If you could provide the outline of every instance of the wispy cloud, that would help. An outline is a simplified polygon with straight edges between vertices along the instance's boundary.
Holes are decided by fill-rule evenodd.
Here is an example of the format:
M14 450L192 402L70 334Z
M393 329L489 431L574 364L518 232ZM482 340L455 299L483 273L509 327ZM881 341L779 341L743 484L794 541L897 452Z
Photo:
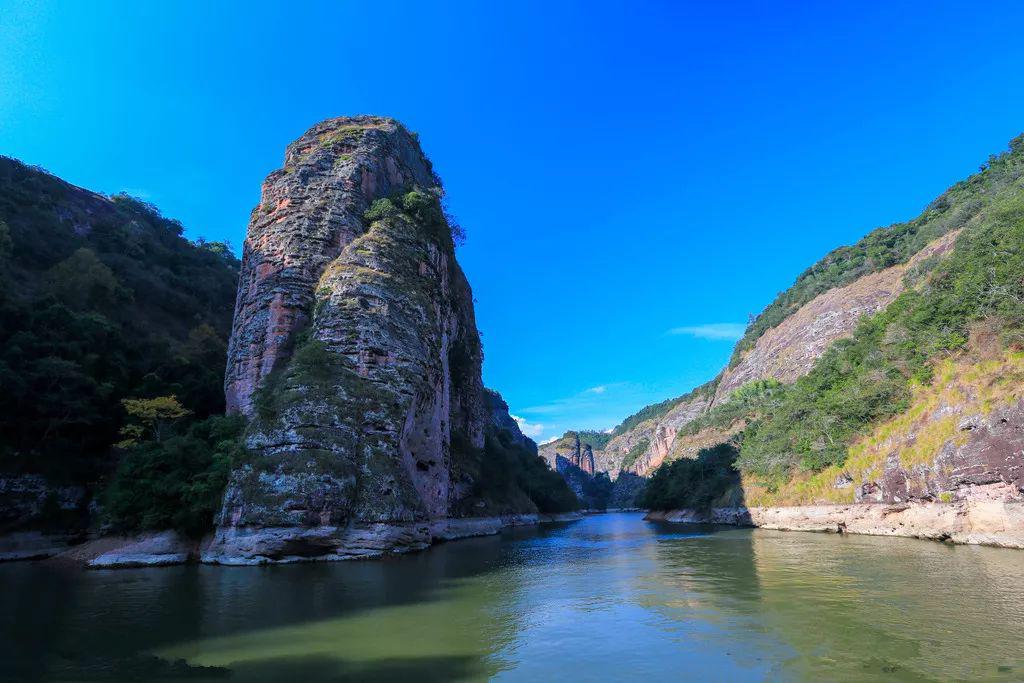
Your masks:
M700 339L736 341L743 337L746 325L738 323L708 323L698 325L677 327L669 330L666 334L688 336Z
M518 425L522 433L526 436L532 438L540 437L544 430L544 425L540 423L531 423L519 416L515 415L510 415Z
M608 388L607 385L599 385L594 387L587 389L585 393L602 394L606 392Z

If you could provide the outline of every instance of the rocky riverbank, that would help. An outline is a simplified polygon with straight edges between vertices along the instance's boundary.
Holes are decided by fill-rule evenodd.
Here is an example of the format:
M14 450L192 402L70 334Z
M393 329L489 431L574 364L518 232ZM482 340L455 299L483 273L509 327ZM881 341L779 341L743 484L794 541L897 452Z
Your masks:
M508 527L580 520L583 512L550 515L525 514L496 517L451 518L404 525L374 524L342 528L326 526L308 528L298 537L293 528L277 529L269 528L221 530L200 540L190 539L173 531L150 532L129 536L105 536L70 546L68 538L36 534L17 534L0 538L0 561L51 559L100 569L174 565L196 562L234 566L376 558L426 549L434 543L495 534Z
M692 510L677 510L650 513L644 518L653 521L688 523L705 523L748 526L787 531L811 531L920 538L959 544L974 544L1008 548L1024 549L1024 502L1010 501L972 500L955 503L917 502L894 504L876 503L841 505L818 505L783 507L732 507L714 508L707 512Z

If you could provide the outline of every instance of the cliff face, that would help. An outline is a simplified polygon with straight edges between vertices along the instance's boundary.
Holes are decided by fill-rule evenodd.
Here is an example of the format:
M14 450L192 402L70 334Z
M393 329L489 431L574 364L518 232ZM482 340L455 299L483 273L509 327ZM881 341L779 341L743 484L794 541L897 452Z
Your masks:
M490 419L490 426L497 432L507 432L511 437L513 441L534 454L538 454L538 446L533 440L523 434L517 422L510 415L508 405L499 393L490 389L485 389Z
M942 257L951 250L960 231L953 230L926 245L908 261L862 277L847 285L827 290L799 308L778 325L765 331L737 364L724 370L715 393L715 402L724 401L730 393L748 382L764 379L771 379L790 384L807 373L832 343L851 334L861 318L883 311L905 288L905 275L933 257Z
M245 245L226 370L225 393L229 412L252 413L252 398L261 381L288 353L296 332L309 324L317 297L318 283L328 268L356 238L366 233L365 213L373 201L417 186L427 191L440 189L429 163L410 134L394 121L371 116L323 121L287 147L284 167L269 174L263 185L260 203L252 212Z
M484 390L480 377L482 353L474 318L471 289L457 263L449 226L439 204L441 189L414 137L394 120L360 117L329 120L316 126L288 148L284 168L267 176L260 205L253 213L246 245L225 383L228 406L253 418L247 440L252 459L234 473L224 499L213 556L256 555L265 558L342 555L353 542L342 529L376 524L409 525L467 512L475 492L487 424L507 423ZM403 533L410 537L380 541L384 546L415 547L429 541L429 530L421 525ZM315 542L294 542L314 527L324 529ZM273 533L253 531L278 527Z
M680 402L663 415L643 421L625 432L614 437L604 449L602 466L611 471L623 470L646 477L662 463L671 450L680 429L705 412L711 403L711 396L705 392L695 392Z

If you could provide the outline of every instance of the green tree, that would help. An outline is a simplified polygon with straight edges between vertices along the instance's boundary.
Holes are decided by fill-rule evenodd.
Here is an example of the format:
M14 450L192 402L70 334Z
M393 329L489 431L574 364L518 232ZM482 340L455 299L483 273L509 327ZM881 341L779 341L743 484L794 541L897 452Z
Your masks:
M169 436L173 423L193 413L180 404L176 396L162 396L151 399L122 399L121 403L128 415L133 421L122 428L121 435L125 438L116 445L121 448L127 448L136 445L142 439L151 436L159 443Z

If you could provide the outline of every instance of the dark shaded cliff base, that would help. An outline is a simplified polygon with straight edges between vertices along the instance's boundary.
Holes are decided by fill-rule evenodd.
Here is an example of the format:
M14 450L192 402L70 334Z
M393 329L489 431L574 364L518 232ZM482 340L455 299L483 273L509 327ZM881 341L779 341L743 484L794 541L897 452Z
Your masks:
M650 513L644 518L653 521L748 526L787 531L809 531L920 538L959 544L973 544L1007 548L1024 549L1024 502L974 500L951 504L917 502L896 504L874 503L843 505L817 505L782 507L736 507L714 508L708 511L682 510Z

